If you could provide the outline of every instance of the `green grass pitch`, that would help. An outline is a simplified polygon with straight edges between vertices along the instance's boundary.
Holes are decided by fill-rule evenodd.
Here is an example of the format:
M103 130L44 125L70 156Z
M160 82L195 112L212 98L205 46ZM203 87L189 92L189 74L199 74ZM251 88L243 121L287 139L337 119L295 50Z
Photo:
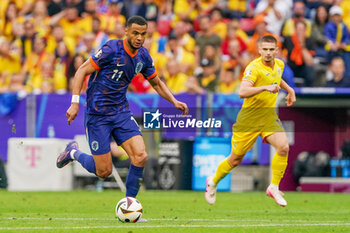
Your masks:
M91 191L53 192L16 192L0 191L0 232L36 232L67 232L116 232L135 233L140 232L155 233L174 232L179 233L192 232L196 233L215 232L264 232L268 233L283 232L319 233L324 232L350 232L350 194L306 193L288 192L285 197L289 205L285 208L276 205L273 200L261 192L243 193L218 193L217 202L213 207L205 203L203 192L183 191L146 191L140 192L138 198L142 203L144 210L143 217L150 220L146 223L121 223L116 220L114 210L116 203L125 195L119 191L109 190L99 193Z

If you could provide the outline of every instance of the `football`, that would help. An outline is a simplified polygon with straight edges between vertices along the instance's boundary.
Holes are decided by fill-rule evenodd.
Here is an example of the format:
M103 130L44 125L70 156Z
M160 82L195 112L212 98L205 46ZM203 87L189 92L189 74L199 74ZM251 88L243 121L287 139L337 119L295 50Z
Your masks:
M141 217L143 212L143 209L141 203L136 199L132 197L125 197L118 202L115 209L116 215L119 221L123 222L134 223L138 221Z

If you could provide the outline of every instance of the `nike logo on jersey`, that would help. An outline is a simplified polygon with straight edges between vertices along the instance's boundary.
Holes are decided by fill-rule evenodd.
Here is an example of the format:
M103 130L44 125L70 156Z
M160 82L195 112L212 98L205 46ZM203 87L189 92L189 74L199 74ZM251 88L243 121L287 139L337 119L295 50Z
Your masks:
M117 66L124 66L126 64L117 64Z

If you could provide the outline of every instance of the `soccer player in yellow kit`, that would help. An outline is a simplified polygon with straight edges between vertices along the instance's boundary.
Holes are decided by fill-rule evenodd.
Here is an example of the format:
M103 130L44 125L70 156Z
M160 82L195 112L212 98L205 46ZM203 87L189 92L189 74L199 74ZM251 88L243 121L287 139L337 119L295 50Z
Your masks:
M277 51L277 40L272 36L268 35L261 38L258 44L260 57L254 60L246 67L239 91L240 98L245 98L242 108L238 114L236 122L233 126L232 145L231 154L224 160L219 165L214 176L207 178L207 186L205 195L206 201L210 204L214 204L216 200L216 187L220 180L224 178L233 168L240 164L244 156L252 147L258 136L262 137L264 141L269 143L276 149L276 153L271 161L272 175L271 183L266 190L266 194L275 199L277 204L284 207L287 203L279 190L279 184L284 174L286 168L289 148L287 137L275 110L277 95L281 88L287 91L286 102L287 106L292 106L296 100L294 91L286 82L281 79L284 67L284 62L275 58Z

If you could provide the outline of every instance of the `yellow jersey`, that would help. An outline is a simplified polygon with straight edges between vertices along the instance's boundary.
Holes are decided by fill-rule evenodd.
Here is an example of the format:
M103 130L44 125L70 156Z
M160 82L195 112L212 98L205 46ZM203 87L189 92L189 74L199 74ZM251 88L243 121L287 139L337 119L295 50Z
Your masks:
M266 91L264 91L251 97L245 98L242 108L239 113L237 117L237 123L245 127L249 124L249 127L259 127L257 128L271 124L279 119L275 111L275 107L278 93L273 93ZM242 80L248 81L252 83L254 87L276 84L280 86L283 71L284 69L284 62L279 59L275 59L274 69L263 64L260 56L247 65ZM246 128L245 130L254 130L252 129Z
M246 68L242 79L251 82L255 87L275 84L280 85L283 71L284 69L284 62L279 59L275 59L275 63L273 69L263 64L261 57L259 57L251 62ZM272 93L265 91L262 92L249 98L245 98L243 105L243 107L253 108L266 107L275 107L277 97L277 93Z

